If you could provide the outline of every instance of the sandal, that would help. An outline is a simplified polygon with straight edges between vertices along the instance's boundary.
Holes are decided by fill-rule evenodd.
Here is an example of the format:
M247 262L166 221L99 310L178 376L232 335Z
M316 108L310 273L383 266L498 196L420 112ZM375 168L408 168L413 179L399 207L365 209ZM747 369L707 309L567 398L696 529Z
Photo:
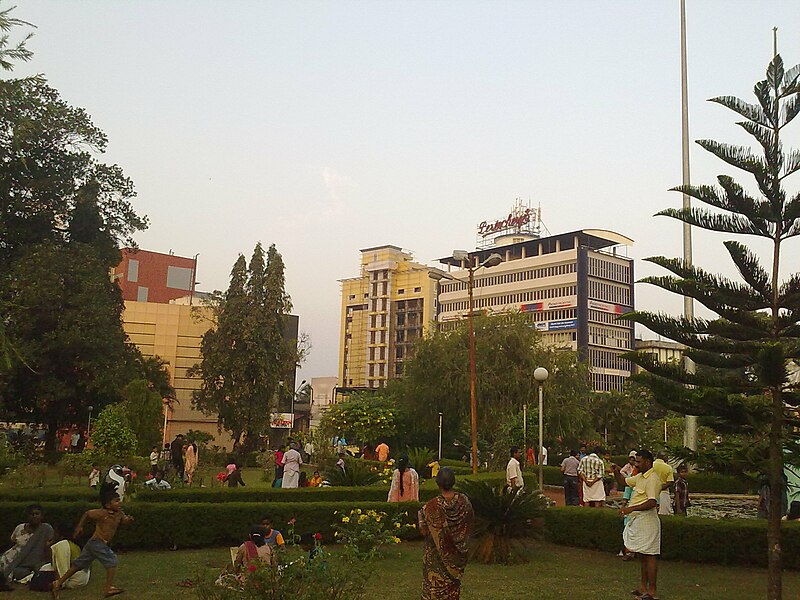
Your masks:
M189 579L185 579L177 583L177 586L187 588L192 588L194 585L193 581Z
M630 592L633 596L634 596L639 599L643 598L641 597L646 593L644 593L637 589L635 589Z
M640 597L640 600L659 600L658 598L653 596L648 593L646 593Z
M124 593L124 590L119 588L111 587L106 593L105 591L104 597L108 598L114 596Z

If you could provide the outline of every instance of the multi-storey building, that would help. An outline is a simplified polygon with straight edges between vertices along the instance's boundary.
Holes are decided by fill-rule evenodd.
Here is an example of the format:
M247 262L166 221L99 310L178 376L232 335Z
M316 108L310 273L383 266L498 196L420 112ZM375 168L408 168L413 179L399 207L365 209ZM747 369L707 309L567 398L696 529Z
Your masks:
M616 320L618 316L632 309L634 305L633 278L633 261L620 252L621 248L634 243L628 237L606 230L587 229L543 238L520 226L530 218L530 209L509 215L508 219L491 224L481 223L479 235L501 234L464 258L451 256L440 259L440 263L447 265L448 278L440 281L438 321L443 323L464 317L468 313L467 266L477 267L495 252L504 260L498 266L474 270L474 309L490 313L516 310L528 314L531 322L541 333L545 344L576 351L590 365L593 390L598 391L620 390L631 373L631 363L620 356L633 348L634 332L632 322Z
M170 253L162 253L138 249L122 248L122 261L112 272L112 276L116 279L121 288L124 300L129 301L164 303L187 296L192 297L196 283L197 255L193 258L180 257Z
M384 387L387 381L403 375L404 363L410 356L414 345L435 319L436 283L430 276L432 267L413 262L412 255L395 246L385 245L361 250L360 276L341 280L342 290L340 348L338 377L340 392L352 389L372 389Z

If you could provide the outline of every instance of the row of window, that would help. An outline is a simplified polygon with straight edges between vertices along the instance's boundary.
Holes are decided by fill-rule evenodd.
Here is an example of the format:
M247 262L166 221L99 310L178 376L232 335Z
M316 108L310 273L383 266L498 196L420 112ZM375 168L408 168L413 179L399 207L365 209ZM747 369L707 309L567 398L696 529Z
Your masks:
M606 369L610 369L624 371L631 371L631 363L621 357L621 353L611 350L589 347L589 361L592 367Z
M593 391L601 392L622 391L626 378L618 375L602 374L593 374L591 375L592 387Z
M595 345L600 345L626 349L632 349L632 334L631 329L614 327L606 327L590 324L588 328L589 330L589 343Z
M483 308L492 306L512 304L520 304L537 300L557 298L568 296L576 295L578 286L574 285L556 287L533 290L514 294L492 295L479 297L473 300L474 308ZM445 302L441 304L442 312L463 311L468 310L468 300L461 300L452 302Z
M477 288L518 282L573 273L576 271L576 263L572 262L559 265L538 268L508 274L479 277L475 279L473 288ZM441 292L444 293L466 290L468 284L464 281L453 282L449 281L441 283Z
M629 264L620 264L610 261L604 260L600 258L590 257L588 263L588 275L629 284L631 280L631 270Z
M589 297L594 299L626 306L631 306L631 290L629 286L608 283L594 279L589 279Z
M545 345L550 346L561 347L572 346L572 343L576 341L577 337L577 331L566 331L568 332L548 333L544 333L542 336L542 340Z
M631 322L627 320L618 320L619 314L591 309L588 312L588 318L589 322L595 322L622 325L626 325Z

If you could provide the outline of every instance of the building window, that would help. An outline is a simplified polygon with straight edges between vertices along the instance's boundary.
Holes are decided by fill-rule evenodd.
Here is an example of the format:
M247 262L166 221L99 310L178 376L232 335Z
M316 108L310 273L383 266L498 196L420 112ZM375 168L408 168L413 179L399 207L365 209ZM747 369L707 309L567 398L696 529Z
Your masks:
M421 287L415 287L414 290L415 293L420 293L421 291Z
M148 294L149 290L147 287L139 286L137 290L137 301L142 302L148 302Z
M405 290L401 288L402 289L398 289L398 295L401 295L405 293Z
M127 280L130 282L138 282L139 260L129 259L128 264L128 269Z

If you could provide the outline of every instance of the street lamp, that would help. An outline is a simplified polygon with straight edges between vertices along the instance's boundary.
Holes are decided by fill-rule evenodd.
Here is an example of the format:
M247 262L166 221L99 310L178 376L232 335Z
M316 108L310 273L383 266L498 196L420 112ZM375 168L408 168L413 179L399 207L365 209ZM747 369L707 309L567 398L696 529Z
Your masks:
M469 261L467 285L468 295L468 311L470 354L470 402L472 447L471 451L472 465L472 473L477 474L478 465L477 450L477 415L475 347L473 293L474 283L474 272L481 268L488 268L496 266L503 262L502 256L497 253L490 254L484 261L476 265L471 261L469 251L457 250L453 252L454 260ZM435 279L447 279L455 281L464 281L442 272L438 272L430 276Z
M87 407L88 409L88 413L87 434L87 439L90 434L91 426L91 420L93 408L91 405Z
M534 370L534 379L538 382L538 386L539 436L538 470L539 486L540 493L543 491L543 404L543 385L549 375L547 369L543 367L539 367Z

